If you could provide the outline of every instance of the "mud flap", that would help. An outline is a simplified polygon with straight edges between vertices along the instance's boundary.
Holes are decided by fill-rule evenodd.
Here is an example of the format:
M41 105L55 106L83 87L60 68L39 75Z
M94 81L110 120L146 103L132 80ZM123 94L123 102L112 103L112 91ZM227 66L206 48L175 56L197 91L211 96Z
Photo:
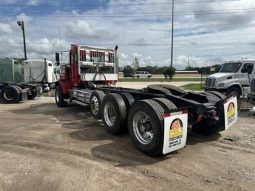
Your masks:
M231 127L231 126L237 122L238 115L238 111L237 98L236 96L233 96L231 97L225 101L224 106L224 110L225 126L225 130L226 130Z
M165 154L178 150L182 148L186 145L187 134L188 122L188 112L186 111L182 111L178 112L166 114L165 113L164 120L164 137L163 150L163 154Z

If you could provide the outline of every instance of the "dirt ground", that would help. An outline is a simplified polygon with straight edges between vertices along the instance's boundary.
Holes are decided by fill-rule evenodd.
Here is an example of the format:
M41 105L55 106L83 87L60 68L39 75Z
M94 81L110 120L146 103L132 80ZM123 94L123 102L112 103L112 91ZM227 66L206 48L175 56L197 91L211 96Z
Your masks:
M91 116L88 108L76 106L60 109L55 106L54 98L42 97L36 100L13 105L0 104L0 190L7 191L36 191L49 190L58 191L73 190L77 191L84 190L190 190L254 190L255 186L255 117L249 117L247 112L241 113L237 124L227 131L223 132L212 137L204 137L193 134L189 134L186 148L161 158L151 158L139 152L133 145L128 135L119 136L113 136L105 132L101 121L95 121Z

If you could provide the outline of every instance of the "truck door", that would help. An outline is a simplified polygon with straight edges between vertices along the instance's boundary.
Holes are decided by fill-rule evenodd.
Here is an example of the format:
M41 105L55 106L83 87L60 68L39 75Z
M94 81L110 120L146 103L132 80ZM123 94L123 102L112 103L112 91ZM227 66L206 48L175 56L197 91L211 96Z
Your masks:
M73 45L71 46L70 57L71 73L71 77L72 85L75 86L75 87L80 85L80 80L79 63L80 58L79 55L80 49L78 45Z
M246 63L242 66L241 71L240 77L239 81L240 79L240 84L245 87L245 86L249 86L250 84L250 80L251 80L253 76L252 75L254 68L254 64L252 63Z

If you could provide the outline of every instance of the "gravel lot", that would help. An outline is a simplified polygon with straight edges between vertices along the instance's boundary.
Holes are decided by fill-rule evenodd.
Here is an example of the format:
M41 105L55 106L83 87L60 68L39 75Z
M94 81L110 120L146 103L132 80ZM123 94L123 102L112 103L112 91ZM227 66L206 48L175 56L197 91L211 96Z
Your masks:
M204 137L193 134L189 134L187 145L184 149L161 158L151 158L137 151L127 134L119 137L110 135L105 132L101 121L95 121L91 116L87 107L73 106L62 109L55 107L54 98L41 97L37 100L30 101L20 104L10 105L0 104L0 190L8 191L21 190L28 191L55 190L59 191L70 190L186 190L254 190L255 186L255 131L254 127L255 117L249 117L247 112L241 113L237 124L229 130L211 137Z

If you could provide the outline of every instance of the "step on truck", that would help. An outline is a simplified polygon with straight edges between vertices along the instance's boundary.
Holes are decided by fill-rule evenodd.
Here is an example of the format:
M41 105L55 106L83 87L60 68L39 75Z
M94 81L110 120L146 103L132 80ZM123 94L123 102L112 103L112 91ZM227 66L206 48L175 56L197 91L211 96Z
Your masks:
M69 54L69 63L63 64L59 64L59 53L56 53L56 61L61 67L60 79L56 84L55 100L58 107L65 107L70 103L74 103L84 106L90 105L91 113L95 119L102 119L106 131L112 134L117 135L128 131L135 147L144 153L151 156L155 156L169 153L184 147L186 143L188 129L204 135L210 135L227 129L237 121L237 101L236 97L232 95L226 96L218 92L212 91L200 93L187 92L180 88L169 85L151 85L143 89L137 89L116 87L116 83L118 79L118 71L117 46L113 49L91 47L89 46L72 45Z

